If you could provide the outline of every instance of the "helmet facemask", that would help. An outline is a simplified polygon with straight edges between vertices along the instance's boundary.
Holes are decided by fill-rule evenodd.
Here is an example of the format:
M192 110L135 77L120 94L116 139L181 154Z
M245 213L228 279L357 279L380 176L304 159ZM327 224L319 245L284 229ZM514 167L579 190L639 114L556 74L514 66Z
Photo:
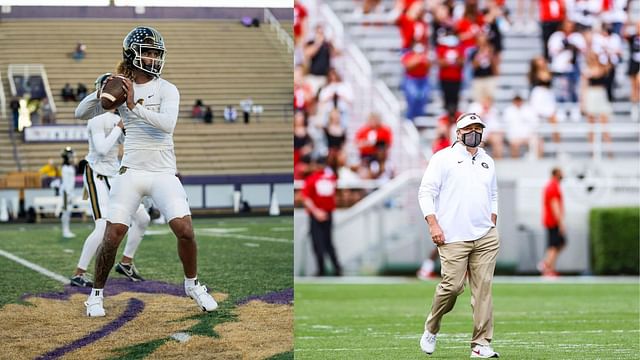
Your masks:
M132 64L133 66L154 76L158 76L161 74L164 64L165 52L164 48L158 47L150 44L132 43L131 48L135 54ZM142 56L150 51L155 51L159 54L158 57ZM146 60L149 63L145 63Z

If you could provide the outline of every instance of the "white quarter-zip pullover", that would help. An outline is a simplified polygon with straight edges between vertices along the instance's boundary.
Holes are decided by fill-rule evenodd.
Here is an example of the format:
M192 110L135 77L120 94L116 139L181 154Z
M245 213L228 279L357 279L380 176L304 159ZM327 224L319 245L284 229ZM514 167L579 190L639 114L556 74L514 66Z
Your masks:
M418 193L419 201L424 217L431 215L435 216L444 234L445 243L476 240L487 234L494 225L491 219L491 213L498 214L498 201L497 184L494 161L481 147L475 155L471 155L462 143L455 143L453 146L442 150L433 155L424 174Z

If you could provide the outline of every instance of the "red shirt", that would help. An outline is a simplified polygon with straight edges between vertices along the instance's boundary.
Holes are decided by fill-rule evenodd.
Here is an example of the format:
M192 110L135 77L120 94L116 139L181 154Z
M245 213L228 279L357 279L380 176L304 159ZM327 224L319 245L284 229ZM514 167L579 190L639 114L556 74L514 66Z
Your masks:
M401 61L405 68L407 75L414 78L423 78L427 76L429 68L429 62L427 53L417 53L413 51L409 51L402 56ZM419 63L410 69L408 66L408 64L411 59L416 56L419 57Z
M336 207L336 202L335 198L337 183L337 178L334 172L327 166L325 169L319 170L313 173L306 178L301 193L303 199L310 199L318 208L331 213Z
M434 154L439 151L451 146L451 143L448 137L441 137L433 141L432 147L432 151Z
M563 0L539 0L539 11L540 21L545 22L560 21L564 20L565 16L565 6Z
M402 48L406 49L411 47L414 41L421 43L426 46L428 43L428 24L421 20L414 20L406 16L406 13L399 16L396 22L397 25L400 29L401 38L402 42Z
M463 71L463 66L458 63L458 58L463 56L462 48L460 46L456 47L449 47L442 45L438 45L436 48L436 52L438 59L443 59L447 60L447 65L440 66L439 71L439 76L440 80L455 81L462 81Z
M356 136L356 142L359 143L362 141L364 141L368 144L364 146L360 146L360 152L361 156L372 155L376 154L376 143L384 142L387 146L387 149L391 145L392 141L392 134L390 128L383 125L375 129L372 128L368 125L366 125L357 131Z
M484 25L484 17L479 13L476 17L475 21L469 19L465 17L462 18L457 22L456 27L458 34L468 33L469 32L473 34L471 37L461 41L461 46L465 49L476 46L476 36L481 32Z
M302 23L305 19L307 16L307 12L306 8L302 5L296 2L294 5L294 23L293 27L294 33L294 37L298 38L302 33Z
M561 213L563 210L563 204L561 191L559 183L554 177L549 182L544 188L543 203L543 223L546 228L553 228L558 226L558 219L556 219L553 213L551 206L551 201L556 198L559 202Z

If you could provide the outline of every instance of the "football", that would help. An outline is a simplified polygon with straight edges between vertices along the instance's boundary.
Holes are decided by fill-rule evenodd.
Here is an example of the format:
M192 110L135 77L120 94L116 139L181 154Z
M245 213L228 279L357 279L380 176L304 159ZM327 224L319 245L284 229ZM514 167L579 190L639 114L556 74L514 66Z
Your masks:
M120 106L126 101L127 95L123 87L123 77L117 76L105 82L101 92L100 99L102 107L106 110L112 110Z

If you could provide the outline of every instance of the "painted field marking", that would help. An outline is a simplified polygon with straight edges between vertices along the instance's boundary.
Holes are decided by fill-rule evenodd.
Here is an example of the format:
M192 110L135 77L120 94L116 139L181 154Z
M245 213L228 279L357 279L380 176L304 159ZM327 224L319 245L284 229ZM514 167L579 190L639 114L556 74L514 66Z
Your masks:
M0 255L1 255L22 265L26 267L43 275L67 285L71 282L69 279L59 274L53 272L49 270L38 265L21 258L15 255L0 249Z
M556 279L545 279L540 276L495 276L493 284L545 284L549 285L560 284L634 284L636 285L640 283L640 277L634 276L562 276ZM427 281L419 280L414 277L398 276L352 276L336 277L332 278L328 277L296 276L294 280L296 284L354 284L352 285L366 284L377 285L375 284L386 285L427 283L437 283L441 280L437 279Z
M221 233L218 231L211 231L211 229L197 229L196 231L197 235L204 236L222 237L227 238L232 238L246 240L264 241L269 242L288 243L292 244L293 240L286 239L282 238L278 238L262 236L248 235L233 234L225 233Z

